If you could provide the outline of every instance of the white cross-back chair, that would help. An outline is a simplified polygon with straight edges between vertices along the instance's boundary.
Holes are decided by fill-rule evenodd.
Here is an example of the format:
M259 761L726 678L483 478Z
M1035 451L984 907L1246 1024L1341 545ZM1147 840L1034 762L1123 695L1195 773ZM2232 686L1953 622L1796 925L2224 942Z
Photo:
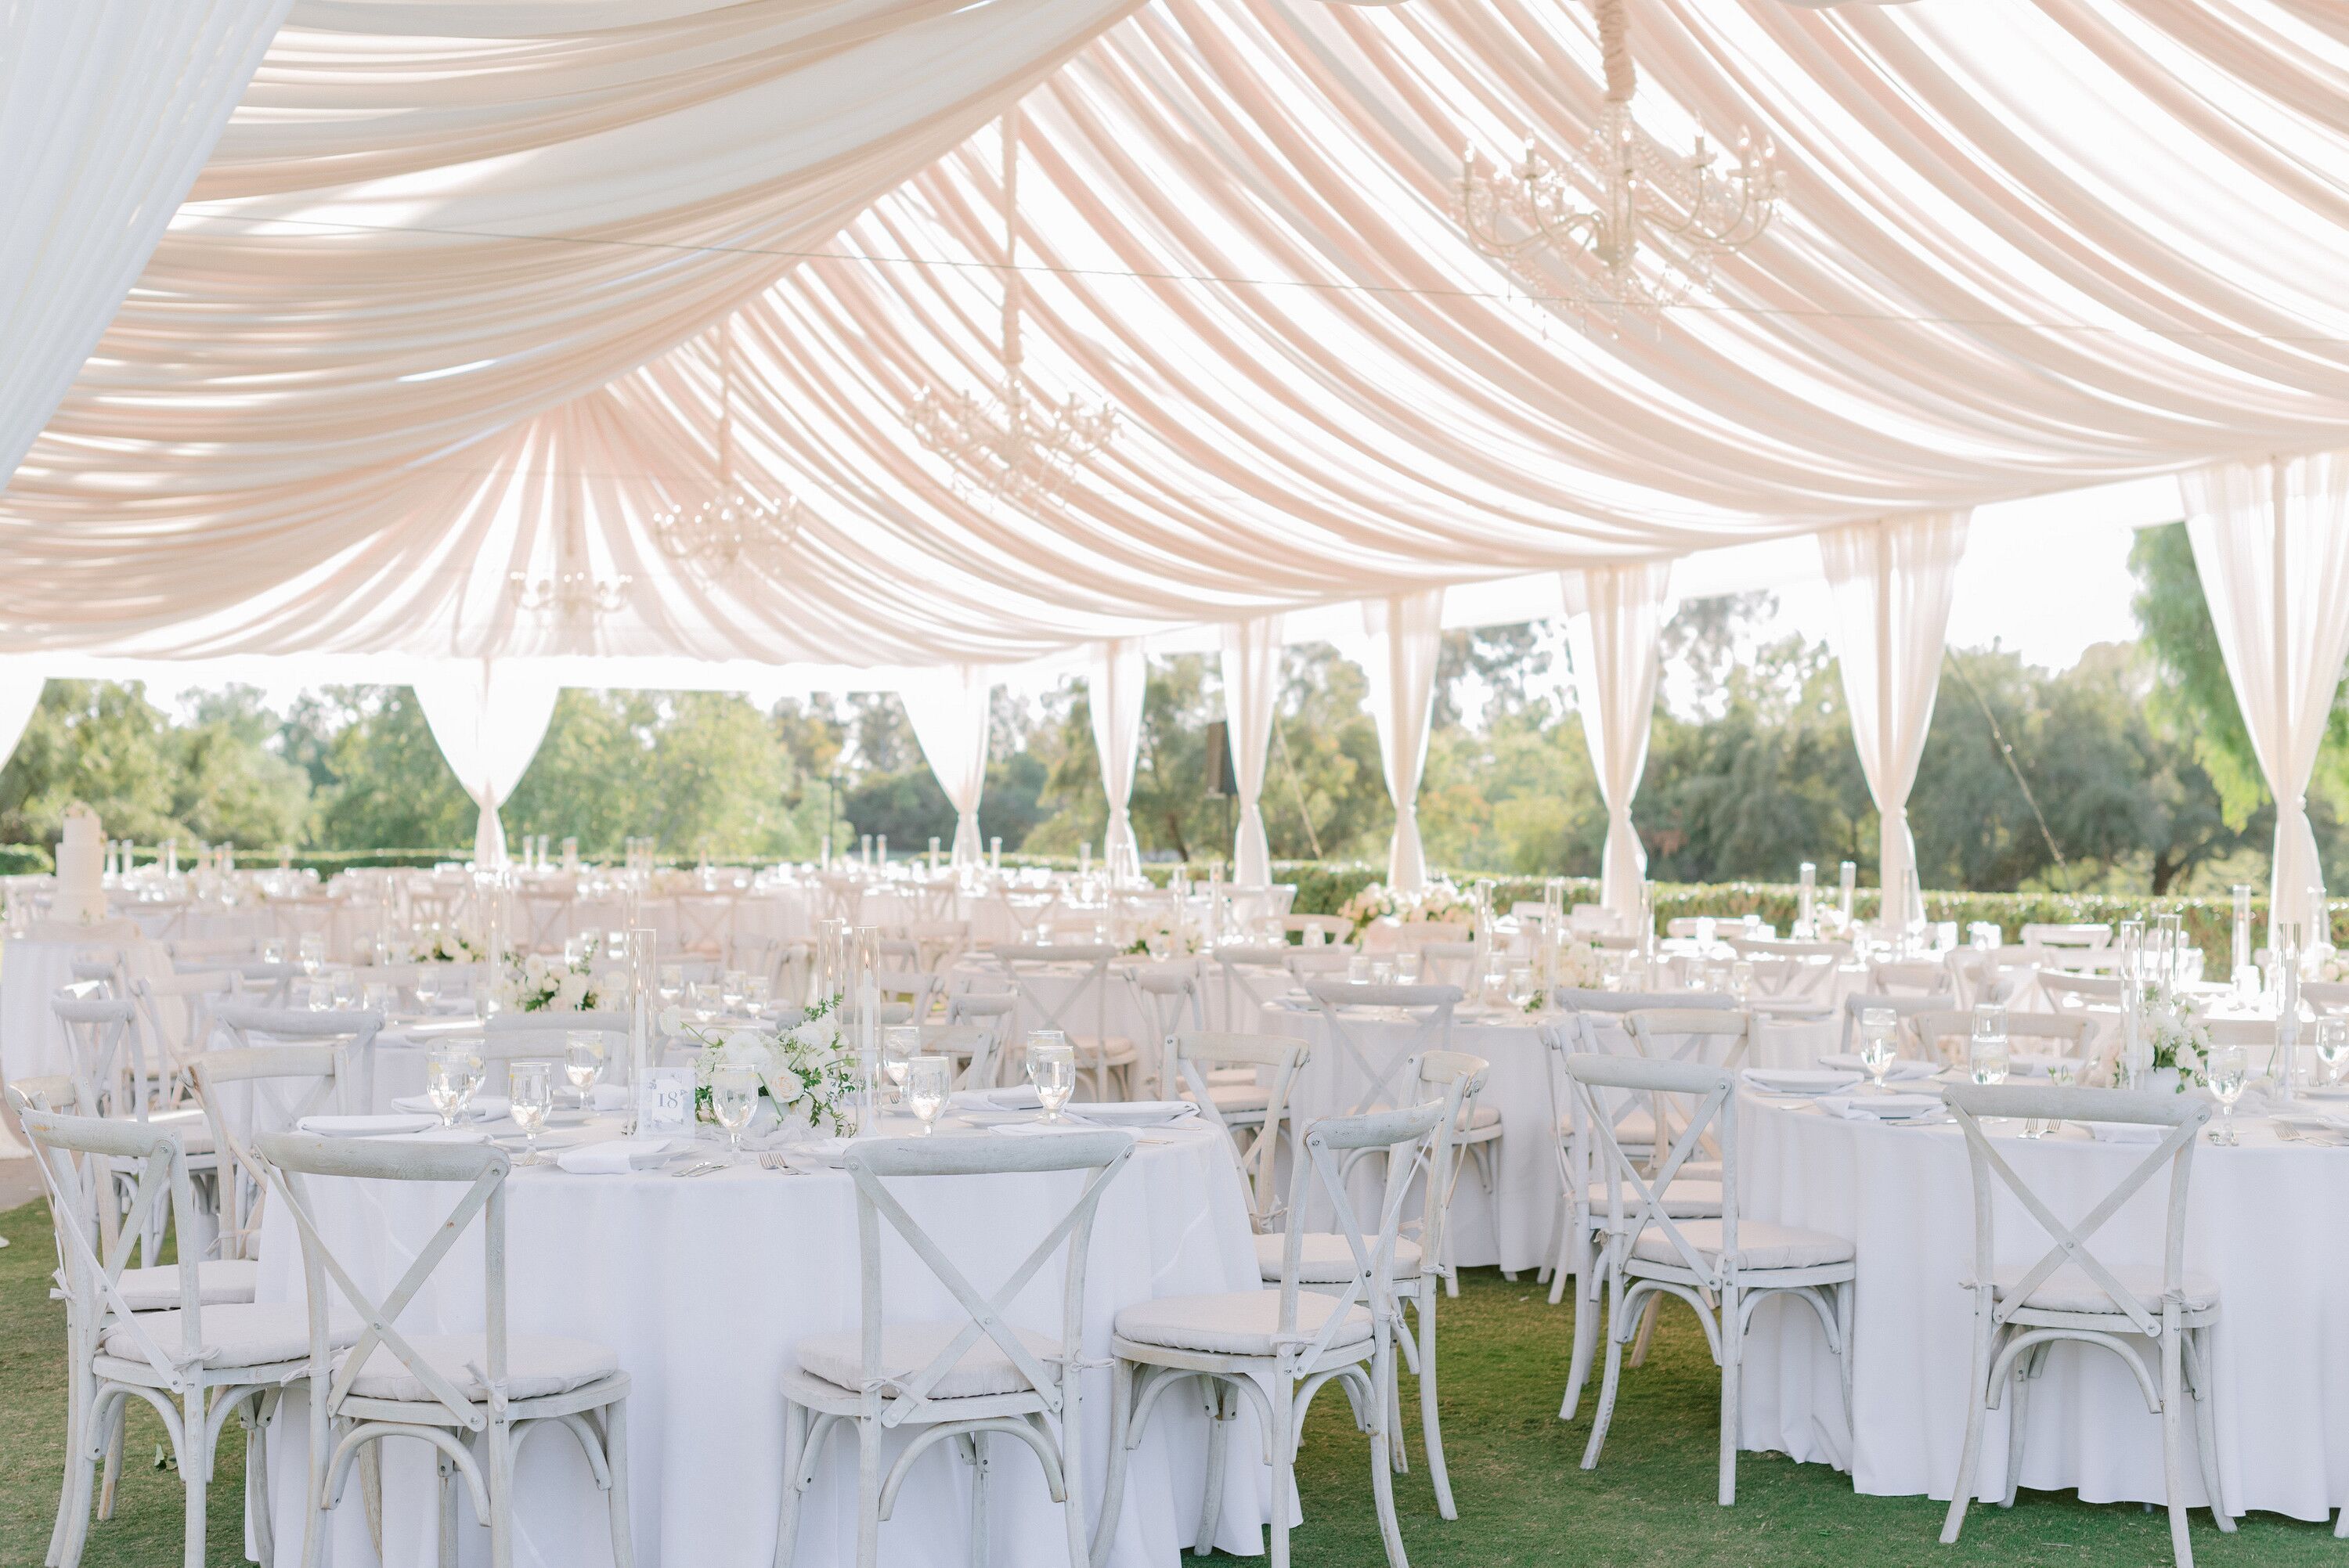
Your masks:
M381 1012L361 1009L320 1010L262 1008L237 1004L221 1006L214 1015L234 1048L252 1048L258 1043L300 1042L335 1045L344 1052L338 1087L342 1111L359 1115L373 1110L376 1042L384 1020Z
M164 943L165 951L176 965L183 969L213 966L257 957L258 948L255 938L247 936L201 938L175 937Z
M729 949L734 930L738 897L730 893L687 893L677 896L677 949L684 953L713 959L722 958Z
M2090 1015L2008 1012L2005 1026L2011 1047L2024 1048L2034 1042L2059 1054L2081 1057L2080 1071L2084 1074L2091 1064L2089 1053L2096 1020ZM1971 1011L1919 1012L1906 1020L1924 1059L1952 1067L1964 1067L1973 1023Z
M1220 1006L1214 1022L1216 1027L1246 1033L1260 1016L1262 1009L1286 993L1294 983L1287 960L1294 950L1285 945L1229 944L1215 950L1213 961L1221 982L1218 993Z
M1430 942L1418 948L1420 962L1419 983L1455 985L1465 995L1475 994L1478 978L1475 972L1480 951L1474 942Z
M1396 1257L1406 1200L1419 1171L1413 1152L1445 1125L1451 1106L1440 1099L1409 1109L1316 1121L1302 1135L1303 1156L1292 1164L1278 1288L1157 1299L1121 1309L1114 1324L1111 1467L1093 1545L1093 1563L1105 1563L1123 1502L1126 1465L1157 1402L1170 1387L1195 1380L1202 1386L1211 1423L1198 1546L1204 1556L1221 1514L1221 1482L1229 1424L1246 1405L1258 1417L1263 1452L1272 1471L1268 1568L1288 1568L1288 1509L1303 1423L1314 1396L1331 1380L1340 1383L1370 1442L1375 1506L1389 1568L1407 1568L1393 1505L1390 1446L1396 1427L1393 1358ZM1340 1167L1351 1154L1374 1150L1388 1153L1382 1199L1369 1225L1359 1221ZM1309 1265L1303 1219L1312 1190L1329 1202L1343 1250L1329 1268ZM1308 1275L1331 1275L1309 1286Z
M1553 1002L1563 1010L1575 1013L1598 1015L1602 1024L1608 1016L1620 1016L1644 1009L1665 1008L1693 1008L1734 1009L1734 999L1723 992L1685 991L1650 992L1631 991L1609 991L1561 986L1553 988Z
M517 896L522 918L521 944L529 953L554 953L562 951L572 930L574 900L571 888L558 885L523 892Z
M1956 1482L1940 1540L1954 1543L1975 1491L1983 1428L2012 1385L2008 1472L2000 1496L2003 1507L2013 1503L2022 1467L2027 1397L2054 1343L2072 1341L2109 1350L2126 1364L2161 1428L2171 1543L2178 1568L2192 1565L2185 1494L2183 1401L2192 1398L2205 1492L2221 1532L2233 1532L2217 1466L2210 1339L2220 1311L2217 1284L2185 1266L2185 1236L2193 1149L2212 1111L2208 1100L2169 1093L2020 1085L1959 1085L1943 1095L1967 1142L1974 1202L1973 1316L1968 1418ZM1982 1124L1990 1118L2117 1122L2158 1128L2160 1140L2077 1222L2066 1222L2006 1160ZM2137 1192L2166 1170L2168 1175L2163 1258L2158 1267L2109 1262L2096 1251L2095 1236ZM2019 1254L1999 1241L1994 1220L2002 1189L2032 1218L2039 1233ZM2006 1262L2044 1242L2047 1249L2025 1267Z
M1758 1009L1774 1014L1816 1016L1831 1011L1836 975L1849 950L1838 944L1733 938L1728 944L1751 967L1750 1003Z
M997 1086L1013 1047L1012 1033L1019 1005L1018 993L968 990L949 993L946 1000L946 1019L947 1027L975 1027L986 1031L992 1042L983 1066L975 1055L964 1073L961 1088L977 1090Z
M1011 885L999 882L992 890L991 896L1003 911L1016 932L1024 938L1037 934L1049 926L1061 902L1059 891L1015 894Z
M1606 1274L1609 1300L1607 1359L1594 1424L1582 1468L1595 1469L1613 1415L1625 1349L1655 1298L1676 1297L1695 1310L1722 1377L1717 1501L1733 1505L1744 1335L1756 1305L1772 1295L1792 1295L1811 1306L1840 1366L1847 1429L1851 1400L1852 1289L1857 1272L1852 1243L1827 1233L1740 1219L1737 1211L1735 1074L1728 1068L1698 1062L1582 1053L1564 1064L1578 1094L1608 1194ZM1689 1102L1685 1126L1651 1171L1617 1141L1595 1091L1626 1089ZM1676 1216L1669 1196L1674 1180L1709 1136L1719 1149L1721 1203L1717 1218Z
M1206 996L1199 963L1194 959L1161 963L1136 963L1123 972L1145 1037L1137 1044L1142 1066L1155 1081L1153 1091L1163 1098L1175 1094L1176 1086L1167 1073L1168 1054L1174 1037L1179 1032L1204 1030L1207 1026ZM1226 1086L1254 1089L1254 1084Z
M1982 1002L2010 1004L2033 983L2035 964L2019 948L1976 949L1961 948L1951 951L1944 959L1953 986L1955 1008L1968 1009Z
M2112 935L2112 926L2100 923L2029 923L2021 926L2018 935L2020 944L2026 949L2057 953L2065 957L2106 949Z
M1361 1116L1397 1098L1396 1080L1406 1061L1426 1051L1450 1048L1454 1011L1463 997L1459 987L1450 985L1358 984L1342 981L1314 980L1305 985L1320 1010L1326 1049L1340 1071L1348 1060L1363 1081L1347 1113ZM1371 1039L1364 1031L1373 1025L1407 1030L1401 1041L1383 1043ZM1378 1016L1367 1016L1361 1009L1377 1010Z
M101 995L103 982L82 981L61 989L52 996L52 1011L66 1034L76 1102L82 1113L172 1130L180 1138L182 1161L192 1179L209 1188L218 1162L201 1108L164 1108L168 1070L148 1054L132 1000ZM143 1247L143 1264L154 1265L171 1212L167 1205L154 1204L143 1211L150 1231L128 1233ZM105 1235L110 1243L116 1234L117 1217L129 1202L136 1171L126 1166L115 1172L110 1200L104 1209ZM201 1246L205 1232L191 1230L187 1244Z
M256 1152L254 1140L260 1133L294 1130L305 1117L332 1110L340 1104L344 1050L329 1045L279 1045L210 1051L195 1063L194 1075L200 1099L221 1162L218 1210L220 1256L226 1260L256 1259L269 1177Z
M999 1434L1023 1441L1040 1460L1051 1498L1062 1506L1070 1568L1086 1564L1081 1406L1085 1280L1093 1226L1102 1196L1135 1148L1130 1134L1106 1131L1034 1140L969 1138L869 1140L856 1144L844 1161L856 1190L861 1277L859 1330L802 1339L782 1377L785 1425L783 1488L775 1564L790 1568L796 1555L800 1505L821 1464L825 1440L835 1429L854 1434L858 1455L858 1568L874 1568L880 1533L916 1460L932 1445L951 1439L973 1467L970 1560L978 1568L988 1563L988 1441ZM1081 1171L1082 1188L1053 1225L988 1295L900 1202L891 1180L929 1176L972 1177ZM884 1222L961 1308L955 1319L892 1322L884 1292ZM1006 1320L1025 1288L1057 1256L1062 1263L1060 1322L1035 1328ZM883 1439L894 1430L916 1435L884 1472Z
M630 1379L607 1346L565 1336L510 1335L507 1329L504 1199L509 1157L491 1145L330 1138L283 1131L258 1135L259 1160L269 1169L300 1239L305 1294L307 1374L311 1382L304 1568L322 1563L326 1533L353 1463L367 1446L392 1437L422 1440L439 1455L440 1563L458 1561L457 1492L461 1484L477 1522L488 1530L491 1568L512 1568L514 1464L521 1448L541 1427L567 1429L581 1447L597 1489L605 1493L615 1568L634 1563L628 1495L626 1402ZM320 1229L314 1181L463 1183L463 1191L395 1284L381 1293L361 1284ZM469 1334L419 1334L399 1328L400 1315L477 1221L483 1258L483 1331ZM345 1312L361 1326L356 1334L336 1332L336 1315Z
M1848 1054L1857 1049L1859 1018L1864 1012L1877 1010L1893 1012L1898 1025L1904 1026L1911 1019L1925 1014L1950 1011L1951 998L1946 995L1888 995L1861 993L1845 996L1841 1006L1842 1019L1837 1050ZM1896 1042L1911 1037L1913 1033L1901 1026L1896 1033Z
M1326 944L1319 947L1300 947L1289 949L1286 964L1295 985L1309 985L1317 980L1343 979L1349 972L1356 949L1351 945Z
M919 966L935 974L947 974L971 945L971 924L968 920L941 917L929 917L911 923L906 929L907 938L915 943ZM949 886L949 912L952 893Z
M1121 954L1109 944L999 944L990 949L992 957L1012 982L1030 1016L1030 1027L1061 1029L1073 1048L1080 1082L1091 1078L1093 1099L1103 1101L1125 1097L1112 1091L1115 1080L1128 1080L1139 1056L1133 1040L1109 1033L1110 965ZM1085 1021L1090 1014L1091 1032L1071 1026Z
M952 1088L961 1091L980 1091L997 1085L1001 1031L991 1022L933 1023L920 1025L920 1053L944 1057L959 1065Z
M905 1005L914 1022L930 1022L946 983L941 975L909 964L904 967L878 968L874 971L874 983L881 1002ZM905 956L911 961L910 950Z
M60 1243L60 1285L67 1299L71 1376L66 1438L69 1468L48 1561L57 1568L75 1568L82 1554L93 1510L109 1518L127 1399L140 1398L154 1408L163 1426L185 1494L183 1563L190 1568L205 1564L208 1489L219 1438L229 1418L241 1418L247 1435L247 1493L264 1563L274 1559L266 1517L267 1471L263 1428L283 1387L306 1375L300 1308L241 1300L214 1302L201 1269L173 1268L167 1283L157 1271L128 1269L131 1237L175 1225L182 1235L195 1234L195 1206L186 1160L177 1130L136 1123L25 1109L21 1123L42 1165ZM129 1214L118 1237L104 1239L98 1222L116 1172L136 1171ZM94 1498L94 1467L106 1466L104 1495Z
M1867 995L1880 996L1940 996L1945 1007L1953 993L1952 979L1946 965L1937 959L1869 963L1864 990Z
M1309 1044L1291 1037L1187 1030L1169 1040L1163 1078L1172 1091L1198 1104L1201 1114L1224 1132L1239 1161L1249 1202L1253 1227L1261 1236L1283 1222L1277 1183L1278 1161L1289 1100L1299 1070L1310 1055ZM1226 1109L1216 1092L1217 1074L1236 1070L1246 1070L1251 1078L1268 1074L1261 1109Z
M2116 1012L2122 1002L2123 983L2118 977L2069 973L2042 968L2036 975L2036 985L2051 1007L2060 1013L2085 1012L2094 1009L2110 1009Z
M196 973L138 975L131 979L131 992L156 1054L157 1063L171 1074L163 1094L175 1103L195 1060L209 1047L215 1008L236 996L235 977L220 970Z
M1344 917L1332 914L1288 914L1283 916L1281 923L1285 934L1297 937L1302 944L1314 945L1313 933L1319 932L1322 944L1343 944L1350 943L1353 930L1351 923Z

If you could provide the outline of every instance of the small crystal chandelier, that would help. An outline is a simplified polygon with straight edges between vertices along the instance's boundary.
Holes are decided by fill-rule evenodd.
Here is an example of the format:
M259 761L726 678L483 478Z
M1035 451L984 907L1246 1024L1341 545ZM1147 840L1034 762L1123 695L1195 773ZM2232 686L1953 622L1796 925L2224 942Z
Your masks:
M1117 413L1110 407L1074 397L1058 400L1032 386L1024 371L1019 329L1023 286L1018 263L1017 186L1019 112L1015 107L1002 120L1006 265L1003 312L1003 379L979 391L943 392L934 386L924 389L907 411L908 424L918 441L953 463L957 487L967 483L992 497L1030 506L1055 503L1073 476L1103 449L1116 433Z
M1711 285L1713 262L1747 245L1768 227L1777 209L1781 183L1768 138L1755 157L1748 131L1739 131L1734 168L1723 173L1701 133L1688 157L1676 157L1637 124L1631 106L1637 79L1628 46L1623 0L1593 0L1606 70L1607 94L1596 128L1574 165L1563 168L1544 161L1528 134L1521 165L1480 165L1473 146L1464 151L1455 215L1474 245L1499 261L1533 293L1547 294L1562 274L1581 304L1613 316L1628 312L1653 315ZM1554 270L1544 263L1553 257L1567 264Z
M571 537L578 525L574 512L555 537L555 569L551 575L533 577L521 570L509 573L508 593L512 604L522 613L546 616L564 625L588 627L626 604L633 578L624 573L606 578L569 563L585 556L584 542Z
M800 502L794 495L774 500L744 484L734 472L730 414L731 339L730 326L720 328L721 392L715 477L712 490L689 511L680 503L657 514L653 520L656 539L671 558L711 568L733 569L747 562L770 572L782 567L800 528Z

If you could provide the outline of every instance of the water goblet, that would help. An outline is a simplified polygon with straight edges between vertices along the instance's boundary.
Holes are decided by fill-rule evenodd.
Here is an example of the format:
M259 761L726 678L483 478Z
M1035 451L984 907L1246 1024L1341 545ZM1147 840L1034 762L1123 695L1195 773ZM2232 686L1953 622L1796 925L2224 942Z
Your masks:
M323 971L326 956L326 943L322 934L304 934L299 938L296 952L297 962L305 975L315 977Z
M396 1008L396 992L393 986L381 983L370 983L362 987L361 1005L365 1010L389 1016Z
M675 1005L678 1002L684 992L686 983L684 966L678 964L664 964L659 966L656 991L664 1006Z
M920 1031L918 1026L893 1025L881 1029L881 1061L884 1072L899 1097L903 1097L907 1080L909 1063L920 1054Z
M1394 984L1397 971L1395 961L1389 959L1373 959L1371 964L1371 979L1372 984L1384 985Z
M1732 963L1729 968L1729 989L1735 1005L1741 1008L1746 1006L1750 996L1754 974L1754 965L1749 960L1739 959Z
M1150 958L1158 962L1164 962L1172 955L1172 936L1164 930L1155 930L1147 934L1144 940L1145 952Z
M1044 1122L1061 1121L1061 1110L1071 1096L1075 1086L1075 1055L1061 1031L1054 1029L1032 1030L1027 1037L1025 1055L1027 1073L1042 1106Z
M1370 982L1371 972L1371 962L1366 955L1358 953L1349 956L1347 962L1347 979L1350 984L1366 984Z
M1515 1009L1525 1010L1534 998L1536 992L1533 968L1528 965L1513 965L1508 969L1506 993L1508 1003Z
M430 962L418 965L412 984L412 989L421 1010L428 1014L434 1011L441 993L442 976L438 965Z
M904 1086L905 1101L921 1125L921 1136L929 1136L945 1104L951 1078L951 1062L944 1056L916 1055L907 1064Z
M263 941L260 947L261 962L272 965L281 965L286 962L287 945L284 938L271 938Z
M744 973L737 968L722 971L719 985L720 999L726 1013L730 1016L738 1013L743 1002L746 988Z
M2210 1133L2210 1141L2215 1145L2234 1146L2240 1140L2233 1121L2234 1109L2248 1083L2248 1052L2239 1045L2214 1048L2208 1059L2208 1079L2213 1097L2220 1106L2220 1122Z
M350 1008L357 1004L361 993L359 983L354 975L345 972L333 976L328 984L332 1006L338 1010Z
M445 1046L433 1048L427 1054L427 1098L440 1116L444 1128L453 1128L479 1087L481 1065L470 1046Z
M2339 1083L2344 1064L2349 1062L2349 1018L2323 1017L2315 1020L2313 1026L2313 1044L2317 1058L2323 1070L2323 1087L2332 1087Z
M1982 1086L2004 1083L2009 1072L2010 1059L2005 1008L1999 1004L1983 1003L1974 1006L1969 1047L1968 1068L1972 1081Z
M1393 960L1394 978L1398 984L1410 985L1417 983L1421 973L1422 954L1416 951L1399 951Z
M1899 1020L1898 1013L1890 1008L1863 1008L1859 1014L1858 1027L1861 1064L1869 1075L1874 1088L1882 1091L1894 1056Z
M606 1058L606 1047L604 1034L592 1030L565 1031L564 1072L574 1088L581 1109L586 1109L590 1103L590 1091L604 1073Z
M741 1160L741 1135L755 1115L761 1082L757 1070L744 1064L728 1064L717 1068L711 1074L709 1090L712 1115L729 1136L729 1161L739 1164Z
M512 1162L517 1165L533 1165L540 1162L535 1142L553 1107L554 1081L551 1062L544 1060L516 1060L509 1064L511 1117L524 1133L525 1146L523 1155Z
M721 1003L717 982L692 982L686 986L686 1008L697 1023L707 1026L718 1016Z
M753 1014L762 1014L771 1006L773 985L771 978L766 975L750 975L746 977L743 996L745 1007Z

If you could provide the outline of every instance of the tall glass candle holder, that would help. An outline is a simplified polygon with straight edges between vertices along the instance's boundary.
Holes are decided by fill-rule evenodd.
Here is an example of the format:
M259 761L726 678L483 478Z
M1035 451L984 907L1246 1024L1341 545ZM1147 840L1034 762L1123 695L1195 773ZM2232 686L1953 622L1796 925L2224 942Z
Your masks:
M878 927L855 927L847 940L847 996L850 1008L849 1037L856 1054L862 1100L859 1126L860 1136L873 1136L877 1130L880 1064L879 1035L881 946L882 932Z
M2145 984L2145 932L2142 921L2127 919L2119 923L2117 937L2121 986L2122 1043L2120 1062L2121 1088L2141 1088L2149 1062L2149 1049L2146 1044L2143 1012Z
M1799 940L1809 940L1816 929L1816 866L1815 862L1803 861L1798 868L1797 908L1793 936Z
M2298 1036L2300 1031L2301 964L2302 950L2302 928L2297 921L2282 926L2282 940L2277 955L2279 981L2277 1041L2271 1068L2273 1100L2288 1104L2295 1099Z
M2229 979L2236 991L2239 1004L2249 1004L2259 991L2259 975L2253 958L2253 935L2251 904L2252 890L2249 884L2236 884L2231 888L2232 921Z
M1854 921L1857 867L1855 861L1844 861L1839 866L1838 912L1843 927L1848 932Z

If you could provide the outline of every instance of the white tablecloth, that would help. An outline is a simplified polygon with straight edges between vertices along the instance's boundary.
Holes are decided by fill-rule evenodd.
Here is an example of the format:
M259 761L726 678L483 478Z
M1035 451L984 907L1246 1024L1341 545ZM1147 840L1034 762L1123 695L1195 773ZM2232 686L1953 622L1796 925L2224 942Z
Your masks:
M853 1185L843 1172L792 1177L750 1167L685 1181L659 1172L585 1178L543 1168L517 1171L508 1190L511 1331L584 1336L611 1346L633 1380L628 1418L636 1556L645 1568L748 1568L772 1561L781 1455L781 1372L801 1337L856 1328L859 1288ZM1106 1359L1110 1324L1119 1306L1156 1296L1257 1288L1257 1268L1235 1163L1218 1140L1204 1132L1140 1148L1102 1201L1088 1274L1087 1353ZM1068 1207L1079 1178L1061 1174L895 1182L891 1188L987 1292ZM1170 1398L1136 1456L1113 1560L1123 1564L1171 1564L1195 1531L1204 1477L1206 1430L1194 1401ZM609 1561L603 1511L575 1446L557 1432L533 1441L519 1466L516 1563L528 1568L589 1568ZM388 1288L447 1209L454 1190L318 1181L324 1229L366 1287ZM958 1564L968 1561L968 1470L946 1444L926 1456L881 1535L885 1564ZM1062 1526L1024 1447L998 1439L989 1493L995 1562L1023 1564L1063 1560ZM429 1460L421 1443L394 1441L386 1448L385 1560L428 1564L434 1554ZM854 1560L854 1443L831 1451L801 1522L800 1563L830 1565ZM1258 1553L1269 1490L1251 1427L1239 1422L1230 1449L1218 1542L1226 1551ZM401 1322L422 1332L479 1330L481 1246L470 1234ZM272 1474L279 1542L299 1542L304 1418L298 1397L275 1429ZM898 1243L885 1270L892 1318L949 1317L959 1309ZM265 1219L260 1300L300 1297L299 1247L282 1203ZM1084 1497L1095 1515L1106 1467L1107 1373L1086 1378ZM1056 1265L1041 1272L1011 1311L1012 1320L1048 1330L1057 1324L1061 1274ZM374 1561L356 1487L338 1517L333 1560L347 1568ZM466 1563L486 1560L486 1532L461 1524Z
M1806 1105L1748 1099L1741 1123L1742 1213L1850 1236L1857 1243L1855 1489L1867 1494L1950 1496L1964 1430L1971 1300L1959 1283L1972 1273L1971 1192L1961 1137L1953 1127L1900 1128L1838 1120ZM2219 1280L2222 1314L2214 1339L2220 1475L2232 1506L2317 1521L2349 1496L2349 1150L2278 1143L2263 1125L2246 1123L2243 1148L2197 1148L2186 1264ZM2160 1428L2116 1357L2060 1345L2030 1399L2023 1487L2076 1491L2090 1501L2163 1499ZM1757 1312L1748 1355L1742 1444L1813 1461L1849 1455L1833 1364L1808 1308L1775 1303ZM2096 1143L2075 1130L2038 1141L2001 1139L2002 1152L2065 1220L2076 1221L2147 1152L2146 1147ZM2091 1243L2106 1262L2159 1264L2167 1176L2157 1176ZM1995 1219L2004 1262L2033 1262L2045 1245L2020 1205L2002 1196ZM2006 1472L2007 1414L1992 1415L1982 1458L1981 1489L1997 1491ZM2191 1505L2205 1503L2189 1418L2185 1470Z
M73 980L72 967L76 953L100 944L10 938L0 952L0 1079L12 1082L37 1076L68 1073L71 1066L67 1037L50 1006L54 991Z

